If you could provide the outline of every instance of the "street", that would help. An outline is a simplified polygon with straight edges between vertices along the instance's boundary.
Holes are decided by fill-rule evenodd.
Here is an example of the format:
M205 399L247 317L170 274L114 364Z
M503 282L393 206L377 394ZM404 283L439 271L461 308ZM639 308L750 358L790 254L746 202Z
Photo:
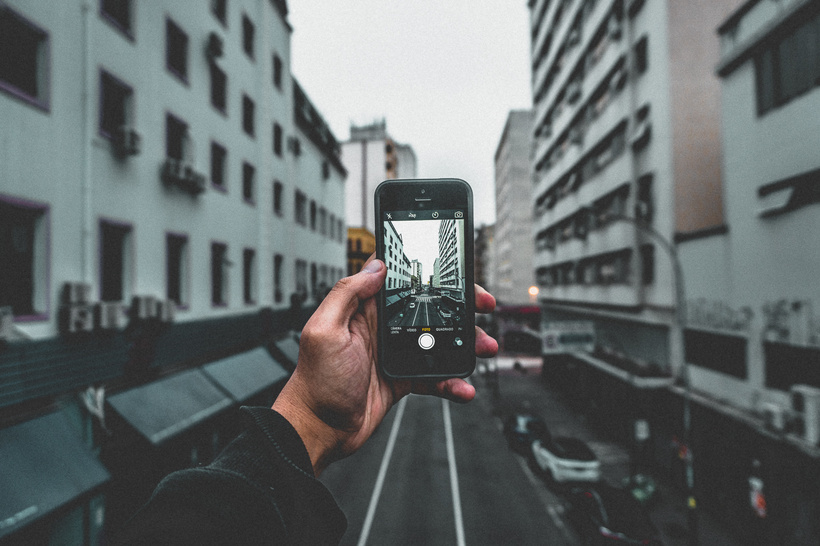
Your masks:
M535 475L524 458L511 452L501 432L502 417L518 408L542 414L553 433L571 435L586 441L601 461L603 477L614 485L629 473L629 454L623 447L610 442L587 426L583 417L571 412L561 394L550 390L540 378L539 368L526 361L519 372L502 365L498 397L477 373L471 377L478 390L476 399L468 405L459 405L428 397L412 396L395 406L371 440L356 454L329 467L321 478L336 498L348 518L348 528L341 545L386 544L460 545L465 544L538 544L571 545L580 543L576 533L565 520L565 500ZM686 544L684 509L674 492L665 492L651 514L667 545ZM702 529L702 544L734 544L719 527L706 520Z

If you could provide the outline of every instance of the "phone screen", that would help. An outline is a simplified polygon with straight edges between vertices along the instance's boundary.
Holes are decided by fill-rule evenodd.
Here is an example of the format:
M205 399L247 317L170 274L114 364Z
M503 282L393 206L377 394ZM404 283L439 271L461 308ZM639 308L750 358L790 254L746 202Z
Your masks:
M385 341L391 350L410 351L423 354L429 351L458 350L466 344L465 331L467 324L465 238L465 211L456 209L437 210L408 210L386 211L382 212L384 257L388 272L385 283L384 304Z

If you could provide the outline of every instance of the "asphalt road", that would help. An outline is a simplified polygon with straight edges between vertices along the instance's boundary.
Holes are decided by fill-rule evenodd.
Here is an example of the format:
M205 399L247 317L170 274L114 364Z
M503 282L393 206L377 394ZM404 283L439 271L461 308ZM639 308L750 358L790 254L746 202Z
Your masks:
M442 326L446 325L445 321L439 314L436 308L436 301L440 298L427 295L415 295L407 298L405 302L402 312L397 315L389 322L389 326L400 326L404 327L419 326ZM410 307L411 302L416 305Z
M411 396L394 408L370 442L357 454L328 468L321 479L333 493L348 518L348 530L341 544L442 545L485 544L548 544L559 545L578 544L575 534L562 520L563 503L535 477L523 459L509 450L502 434L496 409L499 405L489 388L481 387L474 403L459 405L427 397Z

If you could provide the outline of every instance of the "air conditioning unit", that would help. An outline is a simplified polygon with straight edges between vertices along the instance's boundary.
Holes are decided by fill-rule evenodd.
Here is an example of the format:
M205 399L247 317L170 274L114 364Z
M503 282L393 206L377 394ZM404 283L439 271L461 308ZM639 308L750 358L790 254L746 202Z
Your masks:
M210 32L206 41L205 52L207 58L212 61L217 58L222 56L224 52L224 46L222 38L214 32Z
M580 43L580 32L577 27L571 29L568 35L567 42L567 47L572 47Z
M115 330L123 327L123 307L121 302L100 302L95 307L95 325L98 330Z
M611 16L608 22L608 34L610 39L616 41L620 39L622 35L622 24L620 20L613 16Z
M114 143L117 154L121 156L128 156L140 154L141 137L131 126L124 125L119 127L114 137Z
M14 317L12 307L8 306L0 307L0 340L10 339L13 335L14 323Z
M784 406L774 403L764 403L762 407L763 420L766 428L779 432L783 432L785 430L788 419L788 411Z
M176 305L174 301L169 299L164 300L158 300L156 303L156 315L158 319L162 322L173 322L175 313Z
M189 162L172 158L167 158L163 164L161 176L163 181L166 185L175 185L185 191L194 195L205 192L206 182L205 176L195 171L193 167Z
M77 305L65 305L60 307L58 317L60 332L65 335L74 335L93 331L94 325L94 310L92 305L79 304Z
M622 66L614 73L610 82L610 88L614 91L620 91L625 86L627 79L628 74L626 69Z
M157 317L158 307L156 298L152 296L134 296L131 301L130 314L130 318L133 320L147 320Z
M61 304L67 306L83 304L88 304L90 300L91 290L90 284L77 282L68 282L63 285L61 295Z
M820 389L812 386L799 384L792 386L790 390L791 402L791 408L794 418L793 423L796 434L801 437L804 441L813 446L817 446L820 441Z

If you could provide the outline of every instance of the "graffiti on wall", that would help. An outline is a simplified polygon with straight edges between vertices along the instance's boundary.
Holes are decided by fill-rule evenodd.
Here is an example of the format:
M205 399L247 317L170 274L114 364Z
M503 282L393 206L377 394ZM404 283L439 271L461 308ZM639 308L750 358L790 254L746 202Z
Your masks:
M687 326L712 330L717 330L748 334L754 314L753 310L749 307L734 308L725 302L700 298L687 301Z

